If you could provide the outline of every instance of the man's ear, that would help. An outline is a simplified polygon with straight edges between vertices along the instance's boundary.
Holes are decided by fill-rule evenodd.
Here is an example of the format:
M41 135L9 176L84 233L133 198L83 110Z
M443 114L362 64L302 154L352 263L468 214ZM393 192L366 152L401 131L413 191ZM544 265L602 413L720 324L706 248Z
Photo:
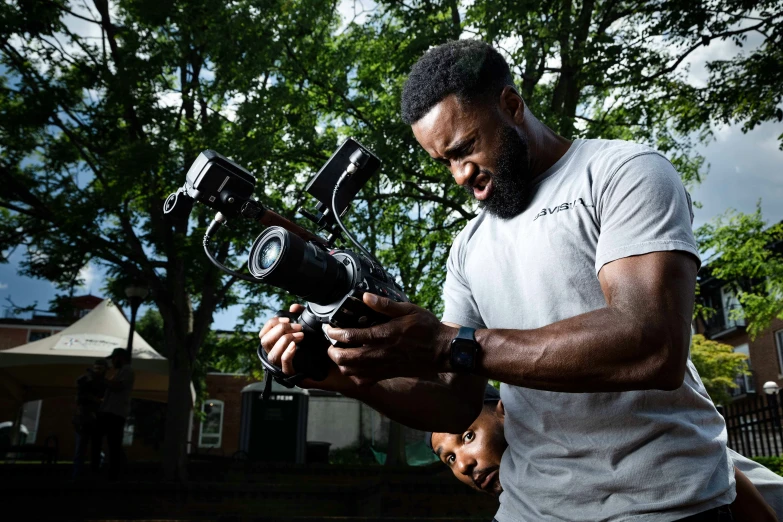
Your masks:
M504 406L501 399L497 403L495 410L497 416L502 420L504 420L505 414Z
M500 95L500 108L502 113L506 115L517 125L521 125L525 116L525 103L517 91L513 86L506 85Z

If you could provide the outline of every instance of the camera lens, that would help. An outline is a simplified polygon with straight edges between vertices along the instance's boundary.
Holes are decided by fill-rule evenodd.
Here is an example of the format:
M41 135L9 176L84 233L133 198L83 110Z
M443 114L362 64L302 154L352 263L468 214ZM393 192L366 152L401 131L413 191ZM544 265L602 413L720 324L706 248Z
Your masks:
M265 270L270 268L279 257L282 249L282 243L279 237L272 237L261 246L260 263L261 268Z
M340 299L350 291L351 279L349 268L338 261L322 248L299 237L280 227L271 227L258 236L252 247L248 260L248 268L252 275L261 281L286 291L314 303L328 305Z

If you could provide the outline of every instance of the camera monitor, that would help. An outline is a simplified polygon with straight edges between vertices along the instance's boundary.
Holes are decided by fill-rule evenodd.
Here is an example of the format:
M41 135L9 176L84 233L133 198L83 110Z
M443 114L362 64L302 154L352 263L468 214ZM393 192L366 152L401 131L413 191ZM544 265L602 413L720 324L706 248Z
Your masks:
M331 209L339 215L343 214L359 191L379 168L381 163L378 157L352 138L348 138L338 149L329 160L310 181L306 187L306 191L313 196L327 208L331 208L332 193L339 178L351 162L350 158L357 150L361 150L367 159L364 165L360 165L359 170L344 181L339 190L335 202L337 209Z

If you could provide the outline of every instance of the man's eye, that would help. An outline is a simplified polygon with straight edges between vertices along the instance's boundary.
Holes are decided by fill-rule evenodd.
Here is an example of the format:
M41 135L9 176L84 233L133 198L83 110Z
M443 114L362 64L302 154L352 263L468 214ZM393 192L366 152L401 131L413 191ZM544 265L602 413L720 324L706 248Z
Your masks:
M452 453L451 455L447 456L446 461L447 464L453 464L455 459L455 457Z
M468 442L472 441L475 437L475 436L474 432L470 431L467 431L463 437L463 441L465 442Z

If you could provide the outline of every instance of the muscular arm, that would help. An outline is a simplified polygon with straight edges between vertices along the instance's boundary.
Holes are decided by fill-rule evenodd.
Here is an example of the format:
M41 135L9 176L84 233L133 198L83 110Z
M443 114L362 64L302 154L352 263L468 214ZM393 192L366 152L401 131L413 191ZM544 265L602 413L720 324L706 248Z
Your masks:
M656 252L622 259L606 264L599 273L599 280L607 303L606 307L533 330L478 330L475 337L482 347L479 372L483 375L511 384L547 390L571 392L590 392L652 389L673 390L682 384L688 352L697 263L687 254L676 252Z
M361 387L345 394L362 401L392 419L402 424L416 429L449 433L459 433L472 423L481 412L486 379L475 376L460 376L445 373L439 375L437 379L401 378L388 379L366 387Z
M422 430L446 432L459 432L472 423L479 414L481 410L486 379L479 376L429 372L428 376L388 378L384 380L366 382L344 375L337 366L333 366L325 380L317 381L306 379L298 385L304 388L315 388L338 392L364 402L399 423ZM291 375L296 373L293 363L297 342L303 338L301 325L290 323L288 318L277 317L269 319L259 334L262 346L269 354L269 359L274 364L279 364L285 373ZM423 328L431 330L442 324L430 314L432 321ZM288 310L293 313L301 313L303 306L295 304ZM421 365L417 361L409 359L405 362L409 368ZM445 329L459 328L459 325L446 323Z
M740 521L767 522L777 522L777 517L774 511L766 502L762 496L753 484L739 469L735 467L736 489L736 497L730 508L735 520Z
M690 255L678 252L656 252L622 259L604 265L598 277L606 299L606 307L533 330L483 329L475 333L481 348L476 374L513 385L554 391L589 392L653 389L672 390L681 386L687 359L697 264ZM366 297L365 302L377 310L395 317L387 323L366 329L329 329L329 335L337 340L363 347L347 349L330 348L330 356L337 364L343 374L363 382L375 382L398 376L416 376L419 369L449 372L449 342L456 334L456 329L436 322L427 311L415 306Z

